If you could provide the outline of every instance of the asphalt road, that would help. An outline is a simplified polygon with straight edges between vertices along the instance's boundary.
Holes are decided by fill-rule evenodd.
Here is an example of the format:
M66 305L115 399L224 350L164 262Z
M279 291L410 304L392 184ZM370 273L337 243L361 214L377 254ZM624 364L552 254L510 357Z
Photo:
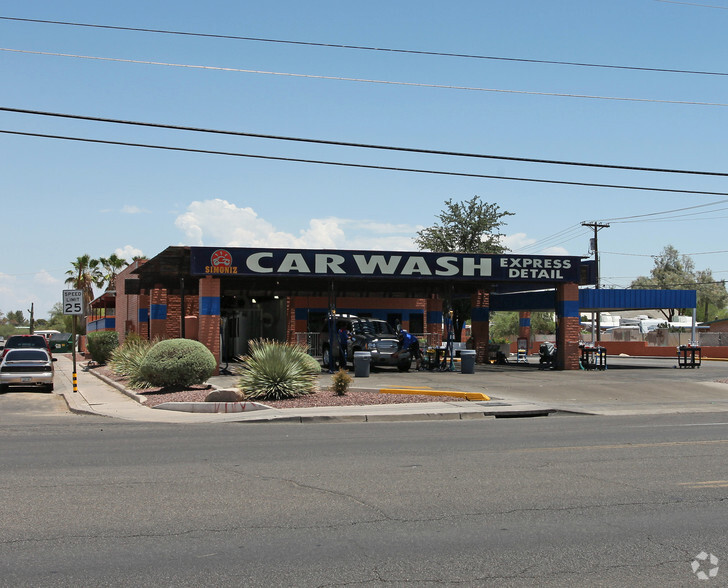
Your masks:
M726 522L728 414L619 417L560 416L532 419L341 424L177 425L139 424L71 414L49 407L48 412L0 415L0 481L1 495L0 586L449 586L719 586L728 584L728 526ZM690 565L702 551L720 559L716 577L701 583ZM714 567L708 558L697 571L708 574Z

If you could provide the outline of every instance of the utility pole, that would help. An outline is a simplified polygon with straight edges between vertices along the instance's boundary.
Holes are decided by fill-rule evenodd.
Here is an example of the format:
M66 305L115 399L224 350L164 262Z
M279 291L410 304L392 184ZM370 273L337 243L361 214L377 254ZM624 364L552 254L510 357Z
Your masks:
M29 325L29 332L30 334L34 334L34 328L35 324L34 317L34 303L31 303L31 308L27 310L30 314Z
M594 232L594 236L592 240L592 246L590 247L593 251L594 255L595 265L596 289L600 289L600 277L598 245L598 231L603 228L609 228L609 223L599 223L594 221L590 223L586 222L580 223L584 226L592 228ZM600 309L596 309L596 342L599 342L600 328Z

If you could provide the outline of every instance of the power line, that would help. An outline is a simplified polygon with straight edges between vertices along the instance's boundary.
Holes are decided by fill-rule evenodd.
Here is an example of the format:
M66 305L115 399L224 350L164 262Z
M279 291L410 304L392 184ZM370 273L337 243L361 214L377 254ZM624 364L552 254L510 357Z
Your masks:
M653 258L660 257L660 254L640 254L634 253L612 252L607 252L603 251L600 253L606 254L627 256L648 257ZM722 250L718 251L699 252L691 253L683 253L679 255L691 257L692 256L702 255L719 254L728 253L728 250Z
M728 202L728 200L720 200L720 201L687 207L658 212L620 217L601 219L602 221L617 222L660 215L667 214L712 206Z
M220 34L216 34L148 28L132 27L63 21L0 16L0 20L59 25L125 31L233 40L238 40L269 43L328 48L417 55L460 58L538 64L584 67L666 73L671 73L720 76L728 76L728 72L721 72L667 68L660 68L579 62L509 57L408 49L303 41Z
M318 144L403 152L423 154L499 160L527 163L533 163L633 171L728 177L728 172L717 172L621 165L521 157L449 151L396 146L327 140L276 135L185 126L108 118L6 107L0 106L0 111L69 119L147 127L236 136ZM709 205L701 205L678 210L685 210Z
M159 145L96 139L58 135L5 130L0 129L0 133L21 136L44 138L99 144L134 147L181 152L230 156L263 160L316 164L355 168L405 172L476 178L574 186L632 190L700 195L728 196L728 193L696 190L675 189L641 186L596 183L521 177L494 175L412 168L408 168L310 159L263 155Z
M666 3L683 5L707 8L719 9L728 10L728 7L708 4L703 4L673 0L657 0L655 1Z
M314 74L307 74L214 66L187 64L95 56L5 48L0 48L0 51L25 54L62 57L111 62L206 70L300 78L399 86L497 93L598 100L681 105L719 107L728 107L728 103L625 97L534 91L437 84L363 78L356 78L341 76L329 76Z
M540 239L519 248L514 251L516 253L535 250L533 249L542 249L547 246L555 246L572 240L577 237L584 235L586 230L580 225L573 225L569 227L549 236ZM557 243L552 245L552 242L557 239L562 239ZM576 230L577 234L573 234Z

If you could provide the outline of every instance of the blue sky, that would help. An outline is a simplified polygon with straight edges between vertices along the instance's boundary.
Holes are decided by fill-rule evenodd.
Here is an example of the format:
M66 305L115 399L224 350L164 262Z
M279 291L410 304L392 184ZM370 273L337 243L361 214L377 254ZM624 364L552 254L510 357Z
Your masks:
M529 158L724 172L728 124L728 76L668 73L452 57L126 31L0 20L0 107L266 134ZM3 253L0 269L0 312L34 307L40 319L61 299L66 270L79 255L155 255L171 244L408 250L418 229L433 224L446 199L461 201L477 196L516 214L508 218L506 244L517 253L588 255L590 233L580 222L628 217L599 232L603 284L622 286L653 268L652 256L671 243L682 253L693 253L697 269L711 268L716 279L728 277L727 195L684 194L361 169L159 150L0 134ZM570 1L395 1L147 2L132 0L122 3L5 0L0 16L295 41L527 59L727 73L728 1L670 2L660 0ZM505 176L728 193L727 178L586 168L380 151L107 124L0 111L0 129L5 130L262 155ZM424 86L347 81L325 77L416 83ZM554 96L549 94L635 98L641 101ZM206 68L143 64L134 61L201 66ZM709 204L679 213L659 213ZM50 55L67 54L120 61Z

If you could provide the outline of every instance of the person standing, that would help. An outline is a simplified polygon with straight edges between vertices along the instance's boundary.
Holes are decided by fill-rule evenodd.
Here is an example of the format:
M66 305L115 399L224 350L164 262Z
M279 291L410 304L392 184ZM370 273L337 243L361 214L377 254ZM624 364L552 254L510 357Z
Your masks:
M348 349L349 333L344 323L340 323L339 328L337 332L339 347L339 367L342 369L347 369Z

